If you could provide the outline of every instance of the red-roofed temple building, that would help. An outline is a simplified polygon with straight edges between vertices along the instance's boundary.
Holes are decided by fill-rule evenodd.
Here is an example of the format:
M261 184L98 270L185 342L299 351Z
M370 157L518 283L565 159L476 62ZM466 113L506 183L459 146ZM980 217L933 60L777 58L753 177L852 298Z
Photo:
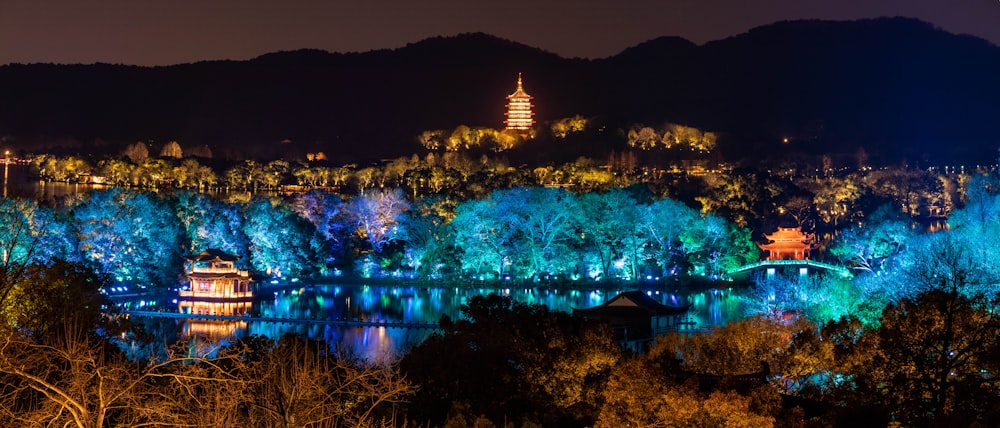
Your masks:
M811 233L804 233L800 227L779 227L777 231L771 234L764 235L769 242L764 244L758 244L758 247L768 252L767 260L805 260L810 259L810 252L818 247L815 241L815 235Z

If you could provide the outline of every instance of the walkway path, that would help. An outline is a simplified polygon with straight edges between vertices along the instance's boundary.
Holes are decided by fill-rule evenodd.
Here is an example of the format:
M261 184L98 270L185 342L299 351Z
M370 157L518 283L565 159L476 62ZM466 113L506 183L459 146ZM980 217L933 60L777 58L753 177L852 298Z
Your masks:
M438 329L439 325L435 323L377 320L339 319L304 319L260 317L228 315L194 314L171 312L125 310L120 313L124 315L139 317L152 317L209 321L236 321L299 324L317 324L350 327L377 327L423 329Z

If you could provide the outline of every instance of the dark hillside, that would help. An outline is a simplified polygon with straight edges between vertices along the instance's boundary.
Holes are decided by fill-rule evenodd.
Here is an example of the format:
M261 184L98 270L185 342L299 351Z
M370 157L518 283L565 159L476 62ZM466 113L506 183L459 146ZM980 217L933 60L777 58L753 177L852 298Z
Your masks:
M832 151L849 156L862 146L874 161L896 164L905 159L913 164L973 162L994 158L998 144L991 122L1000 115L1000 48L979 39L949 34L917 20L895 18L845 22L811 21L781 22L700 46L678 38L657 38L601 60L566 59L544 51L480 33L427 39L399 49L343 54L309 50L268 54L249 61L213 61L152 68L103 64L84 65L14 64L0 67L0 134L7 143L29 150L58 145L71 152L114 152L137 139L157 144L175 139L185 146L208 144L218 156L269 158L322 150L338 161L367 161L406 155L419 150L414 137L423 130L450 128L460 125L501 127L506 95L512 91L518 71L524 74L525 89L535 97L537 119L542 122L578 114L596 118L611 130L637 123L657 126L668 121L719 132L723 157L733 160L775 152L784 137L791 140L781 151L793 150L808 156Z

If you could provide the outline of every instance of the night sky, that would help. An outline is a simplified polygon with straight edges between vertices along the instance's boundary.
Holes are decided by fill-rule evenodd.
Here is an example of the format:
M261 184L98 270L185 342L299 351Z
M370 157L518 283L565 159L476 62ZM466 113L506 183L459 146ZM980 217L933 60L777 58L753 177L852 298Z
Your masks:
M145 65L164 65L214 59L248 59L272 51L316 48L340 53L399 47L428 37L469 32L484 32L570 57L605 57L657 36L680 36L700 44L743 32L760 25L788 19L853 19L886 16L907 16L927 21L949 32L974 35L1000 45L1000 0L987 0L589 0L358 0L354 1L318 0L261 1L253 0L91 0L0 0L0 64L15 62L93 63L100 62Z

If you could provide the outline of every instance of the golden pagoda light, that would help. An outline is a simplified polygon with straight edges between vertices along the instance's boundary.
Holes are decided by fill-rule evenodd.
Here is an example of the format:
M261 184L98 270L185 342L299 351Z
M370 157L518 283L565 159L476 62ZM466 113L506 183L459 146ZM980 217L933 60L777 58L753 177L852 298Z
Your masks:
M505 123L507 130L511 130L526 131L531 129L534 123L531 101L533 97L525 92L523 88L521 74L519 73L515 92L507 96L508 102Z

